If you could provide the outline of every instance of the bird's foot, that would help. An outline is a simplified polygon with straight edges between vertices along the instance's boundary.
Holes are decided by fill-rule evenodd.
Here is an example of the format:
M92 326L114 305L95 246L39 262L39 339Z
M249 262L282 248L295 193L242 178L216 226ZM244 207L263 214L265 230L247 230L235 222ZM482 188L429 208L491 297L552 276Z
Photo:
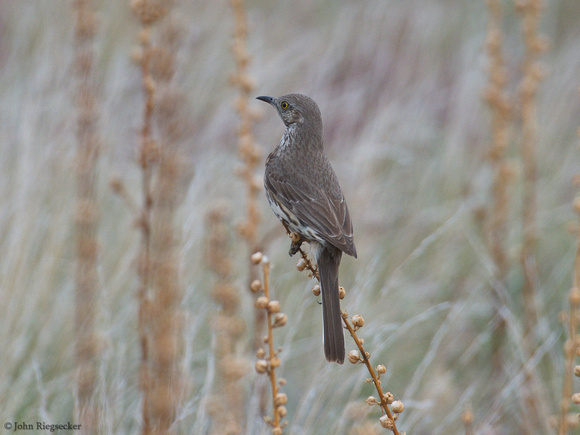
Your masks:
M301 249L301 245L303 241L300 235L296 233L292 232L290 234L291 242L292 240L291 245L289 250L289 254L290 256L294 256Z

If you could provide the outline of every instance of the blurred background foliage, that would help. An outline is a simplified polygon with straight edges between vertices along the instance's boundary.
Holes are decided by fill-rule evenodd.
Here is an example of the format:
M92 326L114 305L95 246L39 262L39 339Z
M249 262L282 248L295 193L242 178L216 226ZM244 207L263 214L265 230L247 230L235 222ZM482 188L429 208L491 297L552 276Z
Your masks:
M522 272L518 264L521 241L521 173L518 129L510 138L508 154L516 175L511 188L506 243L509 265L503 311L507 320L503 365L508 377L492 377L491 340L495 313L492 294L494 267L487 241L492 172L488 155L491 138L489 109L481 97L487 84L486 7L484 1L460 0L274 2L246 1L249 24L248 51L256 95L307 94L316 100L322 110L326 151L338 175L352 214L359 259L344 258L340 280L347 290L344 308L363 315L367 323L361 332L374 363L387 365L383 386L406 404L397 425L409 434L461 433L461 416L468 405L472 409L474 433L519 433L528 417L523 398L523 365L529 361L540 381L533 390L542 403L542 419L558 414L564 371L562 351L567 326L558 321L572 283L575 241L568 224L574 221L572 177L579 169L577 132L580 116L580 1L550 0L542 12L539 29L551 46L540 58L547 74L538 91L537 261L538 265L536 351L531 361L522 348ZM9 421L47 421L57 423L74 420L74 266L75 115L72 97L73 15L69 1L0 1L0 306L0 418ZM230 253L235 283L246 296L248 265L246 246L235 234L235 226L244 216L244 185L234 173L241 160L237 155L235 92L228 80L235 67L231 51L233 18L227 2L178 2L174 18L184 37L177 55L177 82L184 95L180 114L188 120L187 135L179 146L189 169L183 182L183 201L178 211L181 244L185 349L182 362L190 384L176 428L179 433L206 433L210 423L204 400L211 394L214 377L211 326L215 305L209 296L214 277L205 265L206 215L213 206L225 204L229 211ZM136 160L143 101L139 69L130 61L137 42L138 25L126 2L94 1L99 20L95 46L101 144L98 166L99 241L100 245L97 331L100 342L97 389L103 433L138 433L140 425L135 257L139 240L131 214L109 187L110 178L121 177L129 192L139 192L140 170ZM287 379L289 433L349 433L370 420L376 429L378 412L363 403L372 390L361 367L327 364L321 351L321 310L304 275L299 274L287 254L288 239L261 196L262 221L258 235L272 263L271 288L288 316L288 325L274 333L282 348L280 375ZM506 89L517 112L524 49L520 20L512 2L505 1L503 22ZM278 142L284 127L275 114L253 101L248 105L261 114L253 129L264 158ZM266 431L258 415L247 416L246 433ZM251 297L242 298L241 310L249 325L253 319ZM251 360L250 335L239 347ZM252 371L243 379L249 389L255 375Z

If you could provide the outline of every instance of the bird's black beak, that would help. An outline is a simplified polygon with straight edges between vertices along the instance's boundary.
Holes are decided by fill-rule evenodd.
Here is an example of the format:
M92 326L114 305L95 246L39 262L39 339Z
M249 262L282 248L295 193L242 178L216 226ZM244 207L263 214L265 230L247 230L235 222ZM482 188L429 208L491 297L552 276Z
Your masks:
M256 99L260 100L272 105L274 104L274 98L267 96L258 96Z

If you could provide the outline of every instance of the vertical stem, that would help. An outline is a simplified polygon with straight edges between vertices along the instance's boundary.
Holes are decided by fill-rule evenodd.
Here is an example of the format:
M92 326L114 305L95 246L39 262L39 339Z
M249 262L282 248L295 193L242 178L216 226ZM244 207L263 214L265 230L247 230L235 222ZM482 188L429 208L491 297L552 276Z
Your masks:
M99 139L97 133L98 118L95 91L93 87L94 61L93 46L96 23L90 0L76 0L72 3L75 14L75 45L74 64L77 81L76 96L77 123L76 188L76 207L75 228L77 260L76 264L75 315L76 334L75 353L77 369L76 382L78 401L78 416L83 433L97 433L98 415L95 396L97 371L97 353L95 333L96 307L98 284L98 274L97 270L98 254L97 229L98 223L98 206L96 200L97 163L99 147Z
M275 368L271 366L269 372L270 381L272 392L273 421L272 426L275 428L280 425L280 418L277 405L276 407L275 399L278 393L278 386L275 372ZM274 357L275 353L274 346L272 320L272 314L270 310L267 310L268 339L269 353L270 358ZM264 296L270 301L269 286L269 276L270 266L268 262L263 262L264 284Z
M521 251L521 260L524 277L524 284L522 290L525 317L524 322L524 335L527 342L531 342L531 335L537 323L535 300L537 273L537 267L535 254L537 242L537 225L536 221L537 207L536 191L537 179L537 91L541 75L538 70L537 59L542 46L538 38L537 33L541 4L541 0L527 0L519 6L523 15L522 22L526 53L523 68L524 74L521 85L521 112L522 134L521 153L524 177L522 214L523 234L524 239Z
M568 414L570 406L570 398L572 394L574 377L573 373L574 369L575 361L574 357L576 348L577 336L577 322L576 318L578 314L578 304L573 303L570 299L568 330L569 337L565 344L565 364L564 379L562 391L562 395L560 405L560 411L558 433L560 435L568 434Z
M177 206L177 186L179 174L179 165L176 154L171 148L173 144L162 141L158 173L154 189L155 199L152 214L153 229L151 238L152 248L151 286L152 292L151 345L150 372L152 376L149 416L152 425L158 433L168 433L175 419L182 396L183 378L179 363L182 339L182 326L180 308L182 289L179 276L179 250L177 246L177 231L175 227L175 214Z
M140 137L139 155L138 159L142 172L141 186L142 190L141 215L140 220L141 242L138 272L140 281L137 296L139 302L138 315L138 329L140 338L141 352L140 385L143 394L142 409L142 417L143 423L142 434L147 435L151 433L151 424L149 416L149 411L152 380L150 370L149 339L148 334L149 327L148 323L150 314L148 310L150 297L151 267L151 212L153 203L151 189L151 171L150 150L152 141L151 134L151 121L154 104L154 90L153 81L149 69L149 60L151 49L150 26L144 26L140 33L141 47L143 51L141 62L142 87L145 94L145 102Z
M388 405L386 396L382 388L381 383L375 371L370 363L369 357L366 352L361 341L358 337L353 327L348 320L348 316L344 311L342 317L345 327L346 327L358 348L361 356L366 367L371 376L374 385L380 400L380 406L391 421L393 425L392 432L393 430L394 435L399 435L393 415Z
M246 324L240 314L240 289L234 282L235 274L229 251L231 241L229 235L230 220L225 206L216 206L207 215L208 238L206 244L207 248L206 255L207 263L214 273L217 280L210 295L219 308L211 317L216 319L211 323L215 339L214 352L215 357L214 370L219 375L215 377L215 390L208 401L208 409L212 419L210 433L215 434L225 433L232 435L246 433L245 426L245 407L243 378L246 373L245 362L238 355L237 347L244 338L243 333Z
M522 130L521 157L523 165L523 188L522 217L523 239L520 255L520 259L524 280L522 288L522 297L524 317L524 346L530 358L537 348L537 340L535 334L538 317L536 306L537 268L536 254L537 240L537 135L537 92L542 75L537 64L537 60L544 46L537 34L542 0L523 0L515 4L522 15L522 28L526 50L523 66L523 76L520 84L521 106L521 126ZM533 433L544 420L541 416L548 411L541 411L541 402L537 400L540 395L540 385L534 372L526 366L525 370L525 385L524 390L526 407L532 416L536 416L534 426L528 433Z
M568 419L568 414L570 407L571 398L573 391L575 359L576 352L579 347L578 326L578 316L580 313L580 224L577 230L577 245L574 266L573 285L569 295L568 332L569 337L564 346L565 366L562 393L560 405L560 412L558 430L559 435L567 435L569 430ZM578 210L580 214L580 206Z
M508 201L507 189L510 177L510 169L505 158L509 140L509 129L511 110L505 90L507 81L502 50L503 36L501 30L502 10L498 0L488 0L487 52L490 60L489 75L489 82L486 92L486 99L491 111L492 122L491 126L492 138L490 157L494 173L492 189L492 203L490 229L490 247L495 266L495 279L500 286L504 286L508 265L505 245L507 233ZM493 366L496 376L502 372L503 363L502 358L503 338L505 334L505 320L500 317L495 327L492 345L492 356ZM493 301L496 314L499 315L502 303L498 293L493 292Z
M254 88L252 79L247 71L250 58L246 47L248 31L248 26L245 8L243 0L230 0L234 18L234 30L232 52L235 61L236 69L231 78L232 83L238 91L238 97L234 103L239 117L239 123L237 131L239 156L243 163L239 175L245 183L246 213L245 219L239 226L239 233L246 243L248 250L248 257L259 250L257 239L257 232L261 217L258 205L258 195L262 188L255 175L258 166L261 160L261 150L256 144L252 129L254 115L248 104L251 93ZM262 309L255 309L254 316L254 341L253 346L255 351L262 346L261 339L266 318ZM257 278L255 270L249 262L249 284ZM266 403L264 399L262 406Z
M392 424L392 428L391 429L395 435L399 435L399 432L396 426L396 421L389 407L389 401L387 398L387 394L384 393L379 377L370 363L369 355L364 348L363 343L356 333L355 328L349 323L347 311L341 311L342 319L346 329L348 330L359 350L362 360L371 376L374 385L380 400L379 404ZM305 263L305 269L311 273L311 277L315 278L320 281L318 270L312 263L305 252L300 248L297 249ZM292 233L289 233L290 236L294 241Z

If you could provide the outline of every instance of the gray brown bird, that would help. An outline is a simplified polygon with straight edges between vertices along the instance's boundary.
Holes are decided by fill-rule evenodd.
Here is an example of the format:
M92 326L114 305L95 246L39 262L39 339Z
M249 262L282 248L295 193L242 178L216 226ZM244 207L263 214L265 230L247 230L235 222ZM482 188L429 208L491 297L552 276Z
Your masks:
M296 233L305 241L309 243L319 271L322 294L324 351L327 360L342 364L345 356L344 340L339 297L338 274L342 253L357 257L356 249L353 239L353 228L348 209L336 175L324 153L322 135L322 121L319 108L311 98L300 94L289 94L276 98L261 96L256 98L275 107L287 128L279 144L267 158L264 183L269 204L275 214L289 231ZM292 244L289 255L296 254L300 245Z

